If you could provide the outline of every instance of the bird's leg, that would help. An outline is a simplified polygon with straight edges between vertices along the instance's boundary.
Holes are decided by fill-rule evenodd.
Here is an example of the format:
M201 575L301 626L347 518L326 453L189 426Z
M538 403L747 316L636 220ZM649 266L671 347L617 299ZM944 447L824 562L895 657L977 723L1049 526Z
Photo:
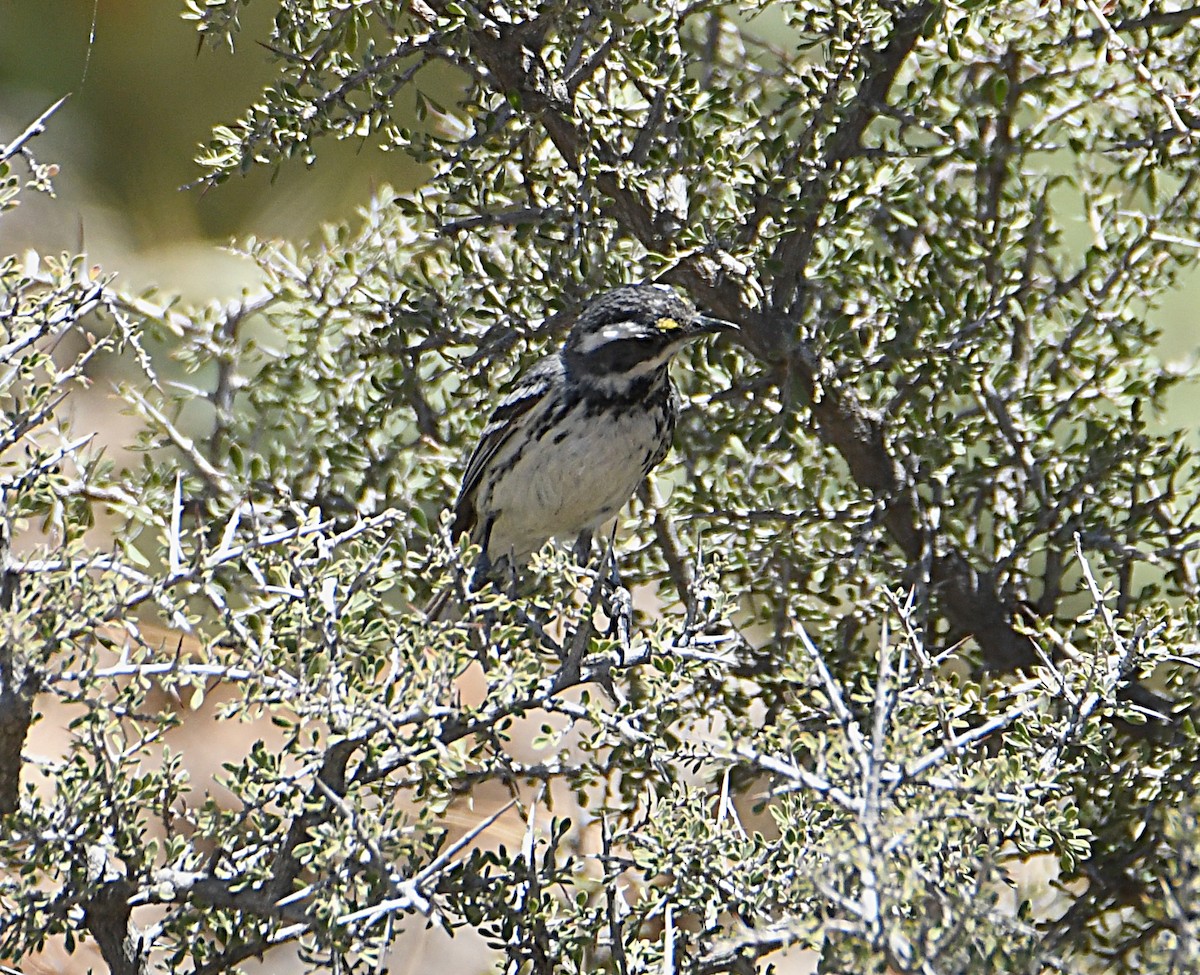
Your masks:
M627 656L632 626L633 608L631 593L622 585L615 553L615 538L616 526L615 521L601 562L607 562L607 567L603 563L600 568L602 573L607 569L608 575L603 596L603 605L609 620L606 636L617 638L622 648L622 656Z
M475 565L469 586L471 591L476 592L483 588L492 572L493 566L491 561L486 551L481 551Z
M633 614L632 598L630 592L623 587L618 587L610 593L607 600L606 611L609 617L609 622L606 635L611 638L616 638L621 648L622 661L628 659L629 655Z
M608 564L608 584L614 590L624 590L615 553L615 533L616 527L615 523L610 536L605 554L605 558Z
M514 603L512 609L516 615L537 637L544 646L557 650L557 645L546 635L540 623L528 614L518 603L520 580L517 561L509 554L501 555L493 560L483 551L476 564L471 581L471 590L477 592L486 586L491 587L493 591L506 594ZM481 624L481 651L479 659L485 671L490 671L494 663L502 659L504 652L503 647L492 640L493 629L501 614L493 607L480 611L476 611Z
M585 565L589 564L593 537L591 530L584 530L577 538L572 548L572 554L576 561L581 565Z
M602 607L609 621L605 636L611 637L617 635L624 647L628 645L632 616L632 602L630 594L621 584L615 553L615 540L616 522L614 521L605 550L602 554L598 568L597 577L603 579L603 587L600 594ZM572 549L573 556L580 565L589 565L593 537L591 530L584 530L578 537ZM602 578L607 570L607 579Z
M484 549L476 561L470 583L470 591L478 592L489 586L500 592L504 592L511 598L516 599L518 584L518 577L516 564L509 554L501 555L493 560ZM482 628L483 644L485 648L492 648L492 629L498 618L498 613L493 607L477 612ZM480 658L485 670L490 670L487 652Z

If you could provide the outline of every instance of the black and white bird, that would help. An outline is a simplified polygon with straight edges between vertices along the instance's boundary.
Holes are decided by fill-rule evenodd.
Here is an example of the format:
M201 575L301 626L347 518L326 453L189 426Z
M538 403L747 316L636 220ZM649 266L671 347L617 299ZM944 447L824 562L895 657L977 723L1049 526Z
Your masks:
M616 515L670 448L680 400L667 372L672 357L689 343L711 333L737 330L734 324L700 314L694 306L665 285L631 285L610 290L591 301L575 322L562 348L540 360L508 389L491 416L468 462L455 507L452 536L465 534L482 549L485 568L505 559L514 567L551 538L583 538Z

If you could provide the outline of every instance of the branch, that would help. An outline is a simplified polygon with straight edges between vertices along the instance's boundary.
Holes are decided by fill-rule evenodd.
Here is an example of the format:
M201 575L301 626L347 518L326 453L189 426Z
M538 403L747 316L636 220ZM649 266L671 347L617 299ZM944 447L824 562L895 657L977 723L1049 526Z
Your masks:
M779 318L791 315L802 290L810 256L832 187L833 178L843 165L860 152L862 136L883 107L899 70L912 51L927 22L941 6L936 0L924 0L896 16L886 46L868 52L865 56L866 67L862 84L825 146L818 173L805 184L800 195L803 216L798 225L779 241L770 263L780 269L772 288L771 307ZM774 336L777 341L787 333L782 330Z
M147 957L141 935L131 923L132 908L129 902L133 889L127 880L122 879L102 884L94 895L88 900L85 910L85 924L95 940L112 975L147 975Z
M15 813L19 804L19 789L23 747L33 718L33 703L39 684L36 673L31 669L23 677L14 673L14 655L12 645L0 642L0 817Z
M1068 39L1071 42L1081 41L1094 43L1103 39L1109 39L1114 32L1118 34L1129 33L1139 30L1150 30L1160 27L1165 28L1165 34L1180 30L1196 19L1200 19L1200 6L1193 6L1172 11L1153 11L1143 16L1122 20L1096 29L1087 34L1077 35Z
M28 666L20 649L9 638L0 638L0 816L7 816L17 811L19 803L19 789L23 747L33 718L33 701L41 685L41 675L36 668ZM15 597L19 576L11 569L10 552L11 533L5 494L0 492L0 612L9 610Z
M1173 98L1166 91L1132 49L1119 35L1102 10L1093 0L1084 0L1086 6L1110 42L1114 50L1120 53L1131 66L1138 78L1151 89L1163 107L1174 130L1186 138L1194 138L1193 128L1185 123L1180 115Z
M583 133L575 121L568 83L553 80L537 54L537 35L546 29L546 18L536 18L522 23L489 29L480 28L471 32L471 52L486 71L485 81L496 91L508 96L516 96L528 116L539 121L559 153L571 168L578 170L587 155L599 159L607 168L595 174L596 184L611 201L608 208L624 228L651 250L661 251L667 244L649 206L641 195L621 185L614 172L620 160L612 148ZM597 71L608 48L603 45L588 65L588 70ZM428 5L444 16L448 16L449 0L434 0ZM570 78L570 86L579 87L582 69Z
M717 943L708 953L696 959L694 970L698 975L714 975L730 971L736 975L752 975L759 970L755 960L811 938L811 933L805 924L790 920L784 920L763 928L747 931L744 935Z
M4 162L23 149L26 143L40 135L45 131L47 121L65 102L70 95L64 95L56 101L36 118L24 131L8 144L0 147L0 163Z

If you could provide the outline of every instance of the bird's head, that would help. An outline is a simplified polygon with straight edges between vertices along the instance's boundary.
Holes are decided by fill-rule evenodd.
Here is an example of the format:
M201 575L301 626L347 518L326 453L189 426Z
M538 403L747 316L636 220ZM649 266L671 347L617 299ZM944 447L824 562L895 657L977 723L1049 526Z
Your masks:
M709 334L738 330L735 324L698 313L692 304L665 285L628 285L608 291L593 299L577 319L565 343L563 355L567 365L577 377L617 391L620 387L657 374L680 349L692 341Z

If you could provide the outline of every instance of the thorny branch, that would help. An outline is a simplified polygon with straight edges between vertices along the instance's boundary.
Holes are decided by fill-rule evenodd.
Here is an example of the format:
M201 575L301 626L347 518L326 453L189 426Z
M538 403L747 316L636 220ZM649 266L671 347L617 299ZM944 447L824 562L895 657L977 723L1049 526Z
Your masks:
M635 716L597 715L566 694L591 682L611 687L613 674L648 663L647 647L628 648L622 657L590 660L583 656L589 624L581 622L572 639L563 639L560 666L522 694L468 714L455 707L390 715L351 737L333 741L294 786L307 789L303 812L290 820L265 882L247 887L244 877L161 869L150 878L106 878L87 904L87 920L113 971L141 975L157 930L133 925L132 910L145 905L204 904L282 923L271 935L236 942L196 971L215 972L315 929L302 849L325 826L338 820L359 826L345 798L349 789L411 767L416 757L398 746L379 763L354 763L376 736L400 741L399 729L444 748L470 737L486 737L508 720L537 710L574 721L600 721L613 736L634 747L649 741ZM899 9L886 39L877 49L861 51L858 94L844 106L804 191L805 208L778 245L774 289L766 311L744 308L737 283L723 279L719 263L704 255L688 258L670 273L713 311L745 323L750 348L803 390L820 438L844 458L857 485L884 503L884 523L894 542L916 564L928 555L914 475L889 449L885 420L865 409L812 345L792 338L808 309L806 277L835 178L863 149L863 138L886 106L893 84L939 4L926 2ZM961 714L930 726L942 739L910 762L890 761L886 747L894 709L909 676L893 657L881 657L869 723L862 719L802 628L791 634L804 646L830 708L829 726L841 731L855 774L839 776L809 769L791 753L772 754L746 742L707 756L726 766L745 762L783 784L778 792L809 791L828 800L863 829L859 898L830 897L876 938L884 933L873 878L888 853L879 842L881 796L906 784L951 789L959 784L944 768L1046 705L1024 684L1010 690L1017 703L967 730L952 730ZM489 25L474 32L471 51L481 59L477 77L530 106L563 158L575 167L590 152L615 171L619 159L612 147L596 143L578 123L570 98L612 51L612 37L580 65L582 47L568 60L566 86L556 83L536 55L543 25L534 22ZM108 572L130 583L122 613L152 598L169 607L173 591L267 547L318 534L330 547L384 523L367 518L336 537L329 522L268 534L237 545L237 508L215 553L189 563L182 557L179 488L169 517L170 571L162 579L105 557L89 560L13 560L3 544L4 593L10 595L8 580L54 572ZM981 570L960 552L941 550L932 564L929 578L955 628L975 636L987 664L998 671L1049 662L1013 622L1017 610L999 596L995 575ZM0 815L15 808L19 757L34 692L87 679L171 678L265 683L286 694L295 678L286 672L266 678L246 668L189 663L139 663L126 660L88 673L66 671L24 686L10 645L0 643L0 714L19 719L16 772L1 761L13 745L7 724L0 722ZM461 865L460 854L510 808L505 805L411 876L389 876L389 899L340 916L339 926L368 925L393 914L438 914L438 883ZM1055 756L1102 703L1110 703L1133 666L1134 642L1122 638L1084 561L1085 581L1117 649L1114 663L1086 695L1074 695L1060 674L1053 695L1071 705ZM648 249L668 250L669 228L639 194L603 168L597 178L608 213ZM796 941L796 928L786 919L718 946L697 960L697 972L751 972L753 960ZM216 492L228 495L232 486L207 453L144 396L135 403ZM514 225L555 215L531 207L465 218L443 228L450 233L492 224ZM667 520L656 526L682 595L692 586ZM606 884L613 955L619 972L626 968L620 912ZM1173 15L1104 25L1105 36L1192 18L1193 11ZM233 374L225 368L215 400L224 418L232 406ZM675 648L683 659L715 659L696 638ZM371 865L388 873L382 852L364 839ZM233 341L241 312L231 314L219 337ZM1183 124L1169 99L1156 87L1177 130ZM1020 440L1010 417L997 413L1015 445ZM142 313L136 305L112 300L109 310ZM332 97L343 98L363 77L351 77ZM905 618L907 640L917 641L921 626ZM663 934L673 964L674 919ZM188 320L166 314L164 324L183 330ZM605 834L604 856L611 857L612 843ZM884 635L883 653L895 652Z
M4 162L16 154L24 150L27 144L33 139L45 132L47 123L50 118L66 101L69 96L63 96L57 100L43 112L21 133L7 144L0 147L0 163Z
M893 757L892 729L910 726L897 712L921 694L919 668L912 663L926 658L910 602L892 601L902 635L900 645L893 647L886 621L877 656L873 706L863 713L852 713L846 703L852 694L823 665L821 653L802 632L799 636L813 663L813 678L834 717L825 726L841 731L836 743L812 757L815 764L828 765L829 753L845 752L850 761L841 767L811 769L788 753L769 754L749 743L736 743L728 750L716 745L700 749L709 759L721 763L746 762L778 783L772 793L806 792L832 802L859 826L854 833L859 851L851 860L861 882L855 898L828 889L825 894L846 913L829 921L831 928L843 923L883 951L910 955L913 947L880 906L877 885L892 869L889 860L905 842L905 832L884 820L879 796L920 783L942 794L970 794L978 787L970 781L976 770L968 756L984 754L987 741L1023 721L1057 711L1056 747L1045 753L1042 770L1048 780L1063 751L1079 742L1085 720L1098 706L1117 704L1120 681L1134 665L1138 650L1119 633L1117 623L1079 550L1087 590L1118 652L1104 673L1095 674L1084 701L1060 677L1056 686L1035 678L1010 687L1005 697L1015 702L998 714L958 732L952 728L970 719L966 709L928 731L942 738L913 759ZM720 942L698 960L698 972L753 972L754 961L790 945L803 934L802 921L785 917ZM1007 802L1029 801L1027 796L997 795L993 798Z
M428 740L427 729L440 750L466 738L486 737L497 725L533 711L567 714L572 721L594 721L591 713L563 697L575 688L596 682L611 688L614 671L638 667L649 661L648 647L632 647L621 661L606 656L589 660L564 652L558 668L521 695L504 697L466 717L458 709L420 710L390 715L356 736L332 741L305 777L310 779L304 812L293 819L272 859L268 881L250 885L238 874L183 870L169 864L145 877L102 876L88 902L88 924L112 970L133 975L145 972L158 930L154 926L141 930L135 923L134 912L139 906L197 904L237 911L284 925L270 934L233 943L196 971L217 973L272 946L299 938L315 929L319 919L310 912L311 889L300 883L305 860L301 850L325 823L354 815L344 801L349 786L363 787L408 767L418 758L401 745L377 765L352 766L356 755L376 736L384 732L392 742ZM110 562L89 561L75 567L63 561L41 560L10 563L19 574L102 569L132 572L127 598L135 605L154 593L165 597L171 589L299 538L317 536L326 555L347 542L385 528L396 513L388 512L337 530L326 522L244 538L226 531L214 552L178 565L165 580ZM65 671L53 676L47 687L61 687L86 680L118 681L132 676L166 682L176 679L218 680L276 687L290 697L302 692L296 679L285 673L264 675L236 666L193 663L186 657L169 662L138 663L124 657L113 665L80 673ZM338 919L339 925L369 924L387 914L416 912L437 918L437 885L462 866L458 855L507 810L505 806L411 877L395 877L390 899ZM628 722L616 720L613 732L636 741L646 737ZM127 608L111 614L137 633ZM383 854L376 848L371 863L386 873L388 869ZM578 627L590 632L590 619L583 619ZM712 644L714 633L699 638ZM298 779L291 788L305 788Z

